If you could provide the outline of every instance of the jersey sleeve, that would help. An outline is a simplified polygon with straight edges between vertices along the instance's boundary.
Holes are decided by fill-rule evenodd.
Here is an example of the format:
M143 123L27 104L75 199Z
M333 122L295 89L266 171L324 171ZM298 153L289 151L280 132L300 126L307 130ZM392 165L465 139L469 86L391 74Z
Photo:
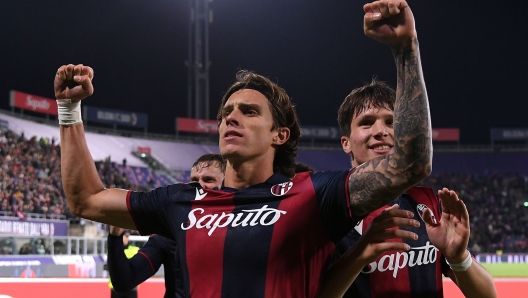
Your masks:
M178 193L185 184L176 184L163 187L147 192L139 192L129 191L127 198L127 206L138 231L143 235L159 234L168 237L174 237L171 232L170 221L171 221L170 216L174 216L174 214L170 215L173 207L173 202L178 199Z
M117 291L124 292L132 290L142 282L154 275L157 269L154 272L153 264L156 260L156 256L161 256L161 252L146 248L149 244L149 240L142 249L130 259L127 258L124 252L122 236L115 236L108 234L108 257L107 261L110 278L113 286ZM147 256L146 252L152 255L152 260ZM160 262L157 268L159 269L161 262Z
M311 176L316 194L318 203L326 230L332 241L337 242L349 232L353 228L357 221L353 216L349 200L348 185L347 181L351 171L346 170L344 171L330 171L314 173Z

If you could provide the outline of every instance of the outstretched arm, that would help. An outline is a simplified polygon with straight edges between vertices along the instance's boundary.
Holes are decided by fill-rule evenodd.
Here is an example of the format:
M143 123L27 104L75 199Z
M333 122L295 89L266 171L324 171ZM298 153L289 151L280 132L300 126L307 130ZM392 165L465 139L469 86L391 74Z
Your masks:
M93 71L89 66L68 64L60 67L55 77L54 86L55 95L59 103L59 114L61 145L61 175L68 205L74 214L80 217L96 221L127 228L136 229L127 208L126 201L127 191L119 189L106 189L101 181L88 148L84 134L84 128L80 119L79 105L81 100L93 94Z
M392 200L410 187L429 175L432 168L432 146L430 116L428 100L422 72L416 31L412 12L405 1L397 0L382 0L364 5L364 30L366 35L374 39L391 46L397 67L397 85L394 115L394 131L395 141L393 154L376 158L361 165L351 174L348 186L350 197L351 207L356 217L363 217Z
M415 240L419 237L412 232L395 228L396 226L417 227L421 224L412 218L414 216L412 212L404 210L399 210L397 203L386 210L374 219L363 236L342 256L338 260L325 274L322 286L317 297L325 298L342 297L364 267L375 260L384 252L392 250L401 250L406 251L411 248L406 244L401 242L386 242L386 239L399 238Z
M459 264L472 257L467 249L470 233L469 215L466 207L462 200L460 200L454 191L444 188L438 192L441 201L442 209L442 213L440 221L434 221L431 210L427 210L424 216L427 232L432 244L438 248L449 264ZM459 271L449 270L448 275L459 287L466 297L496 297L497 295L491 274L482 266L473 259L470 266Z

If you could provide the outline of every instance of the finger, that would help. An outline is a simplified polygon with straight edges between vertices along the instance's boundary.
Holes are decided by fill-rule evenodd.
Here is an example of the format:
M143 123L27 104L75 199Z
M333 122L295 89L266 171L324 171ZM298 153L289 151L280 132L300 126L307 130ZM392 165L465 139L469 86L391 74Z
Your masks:
M66 66L64 65L60 67L59 67L57 71L56 76L61 80L65 80L66 78Z
M375 1L371 3L372 12L375 13L381 13L381 9L380 6L381 2L379 1Z
M443 194L441 197L441 201L444 208L445 208L444 211L448 213L454 213L457 208L457 202L459 202L458 196L457 195L455 191L449 190L446 188L443 189Z
M371 3L368 3L364 5L363 8L365 13L370 13L374 12L372 10Z
M377 22L381 19L381 14L379 13L366 13L364 16L364 29L366 34L367 32L367 31L374 27Z
M79 84L81 87L83 91L83 93L91 95L93 92L93 85L91 79L87 76L75 76L74 78L75 82Z
M374 223L374 222L370 225L372 225L372 229L374 232L381 231L393 228L401 227L405 227L416 228L420 226L420 222L416 220L403 217L392 217L385 219L382 221Z
M77 64L79 65L75 65L73 71L73 76L77 76L81 75L82 70L83 66L82 64Z
M423 219L426 224L426 225L433 226L437 226L438 224L434 215L432 211L428 208L426 208L423 213Z
M398 209L399 207L399 205L397 204L395 204L389 207L384 209L384 211L386 211L394 209Z
M89 78L93 80L94 74L94 72L92 68L88 66L83 66L81 73L81 75L85 75L89 77Z
M391 15L388 8L388 2L387 0L384 0L380 1L379 5L378 5L380 13L382 14L383 18L389 18Z
M65 72L66 76L65 80L73 80L73 70L75 66L72 64L68 64L65 68Z
M410 231L398 229L395 230L388 230L381 236L385 238L384 239L383 241L390 239L401 238L399 239L417 240L419 236L415 233L411 231Z
M399 217L412 218L414 217L414 213L410 211L401 209L393 208L387 208L379 215L374 219L374 221L378 220L379 221L385 220L385 219L393 217Z
M384 252L395 250L399 250L406 251L410 250L410 246L408 244L400 242L385 242L381 243L375 244L375 248L376 252L380 254Z
M388 4L388 7L390 15L396 15L400 13L400 9L398 7L394 2L390 1Z
M457 209L457 214L459 214L459 217L460 219L464 224L470 226L467 224L469 221L469 216L467 208L465 204L462 200L458 200L456 203Z

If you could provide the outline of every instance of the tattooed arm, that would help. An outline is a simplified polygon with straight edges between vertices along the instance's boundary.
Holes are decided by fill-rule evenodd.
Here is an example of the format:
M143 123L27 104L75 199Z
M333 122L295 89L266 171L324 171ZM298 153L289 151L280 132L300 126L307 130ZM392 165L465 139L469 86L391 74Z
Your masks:
M350 196L351 207L355 216L362 217L388 203L407 189L429 175L432 167L432 146L430 116L427 95L421 67L417 37L412 12L405 1L397 0L382 0L364 5L364 29L366 35L392 47L397 69L397 85L394 115L394 153L373 159L359 166L350 177L348 184Z

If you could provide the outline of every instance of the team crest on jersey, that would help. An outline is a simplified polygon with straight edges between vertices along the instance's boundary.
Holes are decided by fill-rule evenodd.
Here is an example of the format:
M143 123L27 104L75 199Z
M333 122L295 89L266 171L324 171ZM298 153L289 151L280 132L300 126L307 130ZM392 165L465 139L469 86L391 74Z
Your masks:
M424 204L418 204L416 208L417 208L417 211L419 215L423 222L424 221L425 223L423 216L425 209L430 209L432 212L432 209L431 209Z
M291 182L287 182L275 185L271 187L271 193L276 196L282 196L286 194L293 186L293 182L289 181Z

